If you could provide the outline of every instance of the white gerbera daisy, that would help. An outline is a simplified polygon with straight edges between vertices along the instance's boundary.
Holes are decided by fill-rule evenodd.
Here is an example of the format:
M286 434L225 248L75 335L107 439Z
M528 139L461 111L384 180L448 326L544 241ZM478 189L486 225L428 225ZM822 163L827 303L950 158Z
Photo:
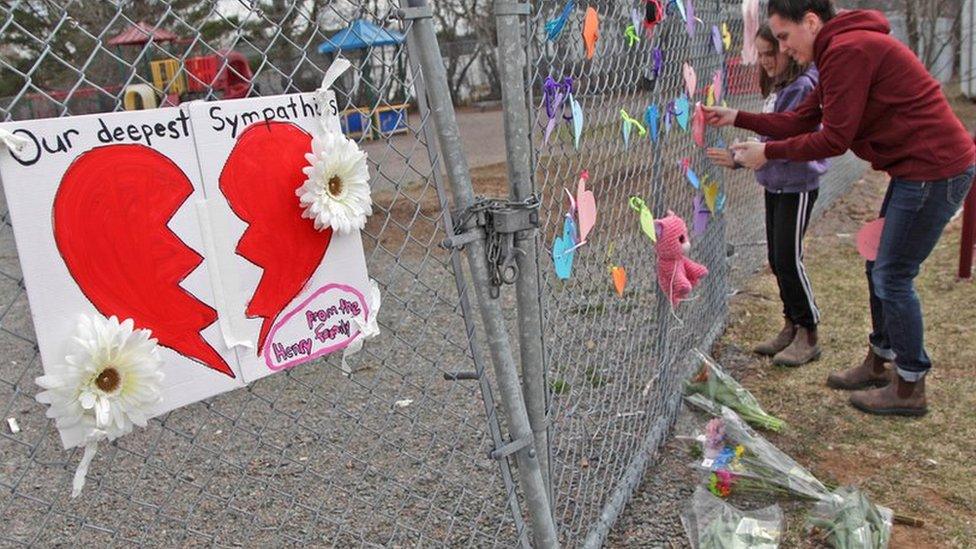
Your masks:
M151 339L150 330L133 330L133 320L128 319L121 323L114 316L107 319L99 315L81 317L63 364L56 364L48 368L48 373L35 379L44 390L35 397L40 402L50 405L46 415L54 419L60 430L82 426L86 442L85 455L75 474L72 496L77 496L83 486L88 464L93 456L99 440L113 440L132 431L134 425L145 427L154 406L161 400L162 364L157 348L157 340Z
M312 152L305 155L310 165L302 169L307 179L295 192L304 208L303 217L314 220L315 229L322 230L329 227L339 233L348 233L354 230L361 230L365 225L367 216L372 214L367 156L354 141L337 132L325 132L312 140Z

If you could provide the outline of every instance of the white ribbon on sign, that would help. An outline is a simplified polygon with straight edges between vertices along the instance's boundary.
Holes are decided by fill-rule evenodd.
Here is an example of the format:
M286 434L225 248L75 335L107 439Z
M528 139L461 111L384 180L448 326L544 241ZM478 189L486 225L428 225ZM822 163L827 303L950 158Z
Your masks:
M325 122L328 102L328 94L333 83L347 70L351 67L351 62L343 58L336 58L326 71L321 84L319 88L313 93L319 105L321 114L319 119L320 129L324 132L330 131Z
M0 142L9 150L13 153L19 153L30 143L29 139L17 135L7 130L0 128Z
M368 315L368 320L364 321L360 316L353 318L353 322L359 330L359 336L355 339L344 349L341 364L341 368L344 374L348 375L353 372L346 362L346 358L357 353L362 349L364 341L375 337L380 334L377 319L381 304L381 294L377 283L374 279L370 279L370 289L367 297Z

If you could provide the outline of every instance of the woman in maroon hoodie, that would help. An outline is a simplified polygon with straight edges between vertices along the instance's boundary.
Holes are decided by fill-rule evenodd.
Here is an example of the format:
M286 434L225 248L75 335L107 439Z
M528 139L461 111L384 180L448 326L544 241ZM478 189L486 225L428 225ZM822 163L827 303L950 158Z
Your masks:
M708 123L718 126L733 125L772 137L774 141L734 145L737 161L755 170L771 159L806 161L841 155L849 149L877 169L888 172L892 178L880 214L886 219L876 260L867 264L873 329L867 356L861 365L830 375L827 384L833 388L858 391L851 395L851 403L862 411L879 414L922 415L927 412L924 378L932 365L924 347L922 311L912 283L952 215L958 210L972 183L976 153L972 139L951 110L938 83L909 49L889 35L890 28L882 13L857 9L836 14L830 0L769 0L768 19L782 50L801 63L815 62L820 72L820 85L791 113L755 114L723 108L705 109ZM891 373L884 365L893 362Z

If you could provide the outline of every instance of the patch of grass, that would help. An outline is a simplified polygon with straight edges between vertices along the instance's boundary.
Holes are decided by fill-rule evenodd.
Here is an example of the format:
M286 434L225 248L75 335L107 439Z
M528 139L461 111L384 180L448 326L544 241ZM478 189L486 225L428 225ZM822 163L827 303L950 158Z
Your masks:
M875 417L859 413L848 404L848 393L827 389L824 381L830 372L859 364L867 350L866 338L870 330L867 283L862 259L858 256L851 236L880 202L887 180L876 176L863 182L841 203L831 208L845 213L831 224L831 213L806 243L807 267L823 316L820 334L824 355L819 362L796 369L775 368L765 359L755 358L743 371L743 382L772 413L787 420L792 428L786 433L769 435L770 440L826 481L858 485L876 502L925 520L924 528L895 527L892 547L972 547L976 534L976 343L972 335L976 320L976 289L973 284L955 281L959 249L960 223L951 224L916 281L926 320L926 344L935 365L928 379L929 415L921 419ZM732 300L729 329L718 346L748 349L780 328L780 310L773 277L767 272L753 280L748 290ZM784 546L806 546L801 520L791 522L790 539ZM867 195L874 206L865 209L862 219L852 216L851 200L863 200Z
M553 394L557 395L561 395L570 392L570 384L562 379L555 379L550 383L551 389Z
M596 368L592 367L588 367L585 372L585 375L588 382L593 388L600 388L608 383L608 378L602 375Z

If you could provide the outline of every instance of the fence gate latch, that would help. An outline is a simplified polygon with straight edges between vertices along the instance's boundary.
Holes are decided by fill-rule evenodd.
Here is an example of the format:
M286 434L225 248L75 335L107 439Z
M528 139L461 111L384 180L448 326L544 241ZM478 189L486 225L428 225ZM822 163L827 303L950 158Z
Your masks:
M519 277L516 253L523 253L515 247L516 238L522 239L531 237L539 225L539 214L540 201L538 195L531 195L522 201L513 201L501 199L480 197L468 208L452 213L455 224L455 234L441 244L448 249L461 249L467 244L481 239L485 239L485 253L489 271L489 293L492 298L498 298L502 284L513 284Z
M530 3L522 2L495 2L494 4L495 16L527 16L532 14L532 6Z
M497 460L505 459L510 455L515 453L531 445L535 441L531 434L520 439L514 440L505 444L498 448L489 451L488 454L489 458ZM534 448L530 450L530 456L535 458L535 450Z

